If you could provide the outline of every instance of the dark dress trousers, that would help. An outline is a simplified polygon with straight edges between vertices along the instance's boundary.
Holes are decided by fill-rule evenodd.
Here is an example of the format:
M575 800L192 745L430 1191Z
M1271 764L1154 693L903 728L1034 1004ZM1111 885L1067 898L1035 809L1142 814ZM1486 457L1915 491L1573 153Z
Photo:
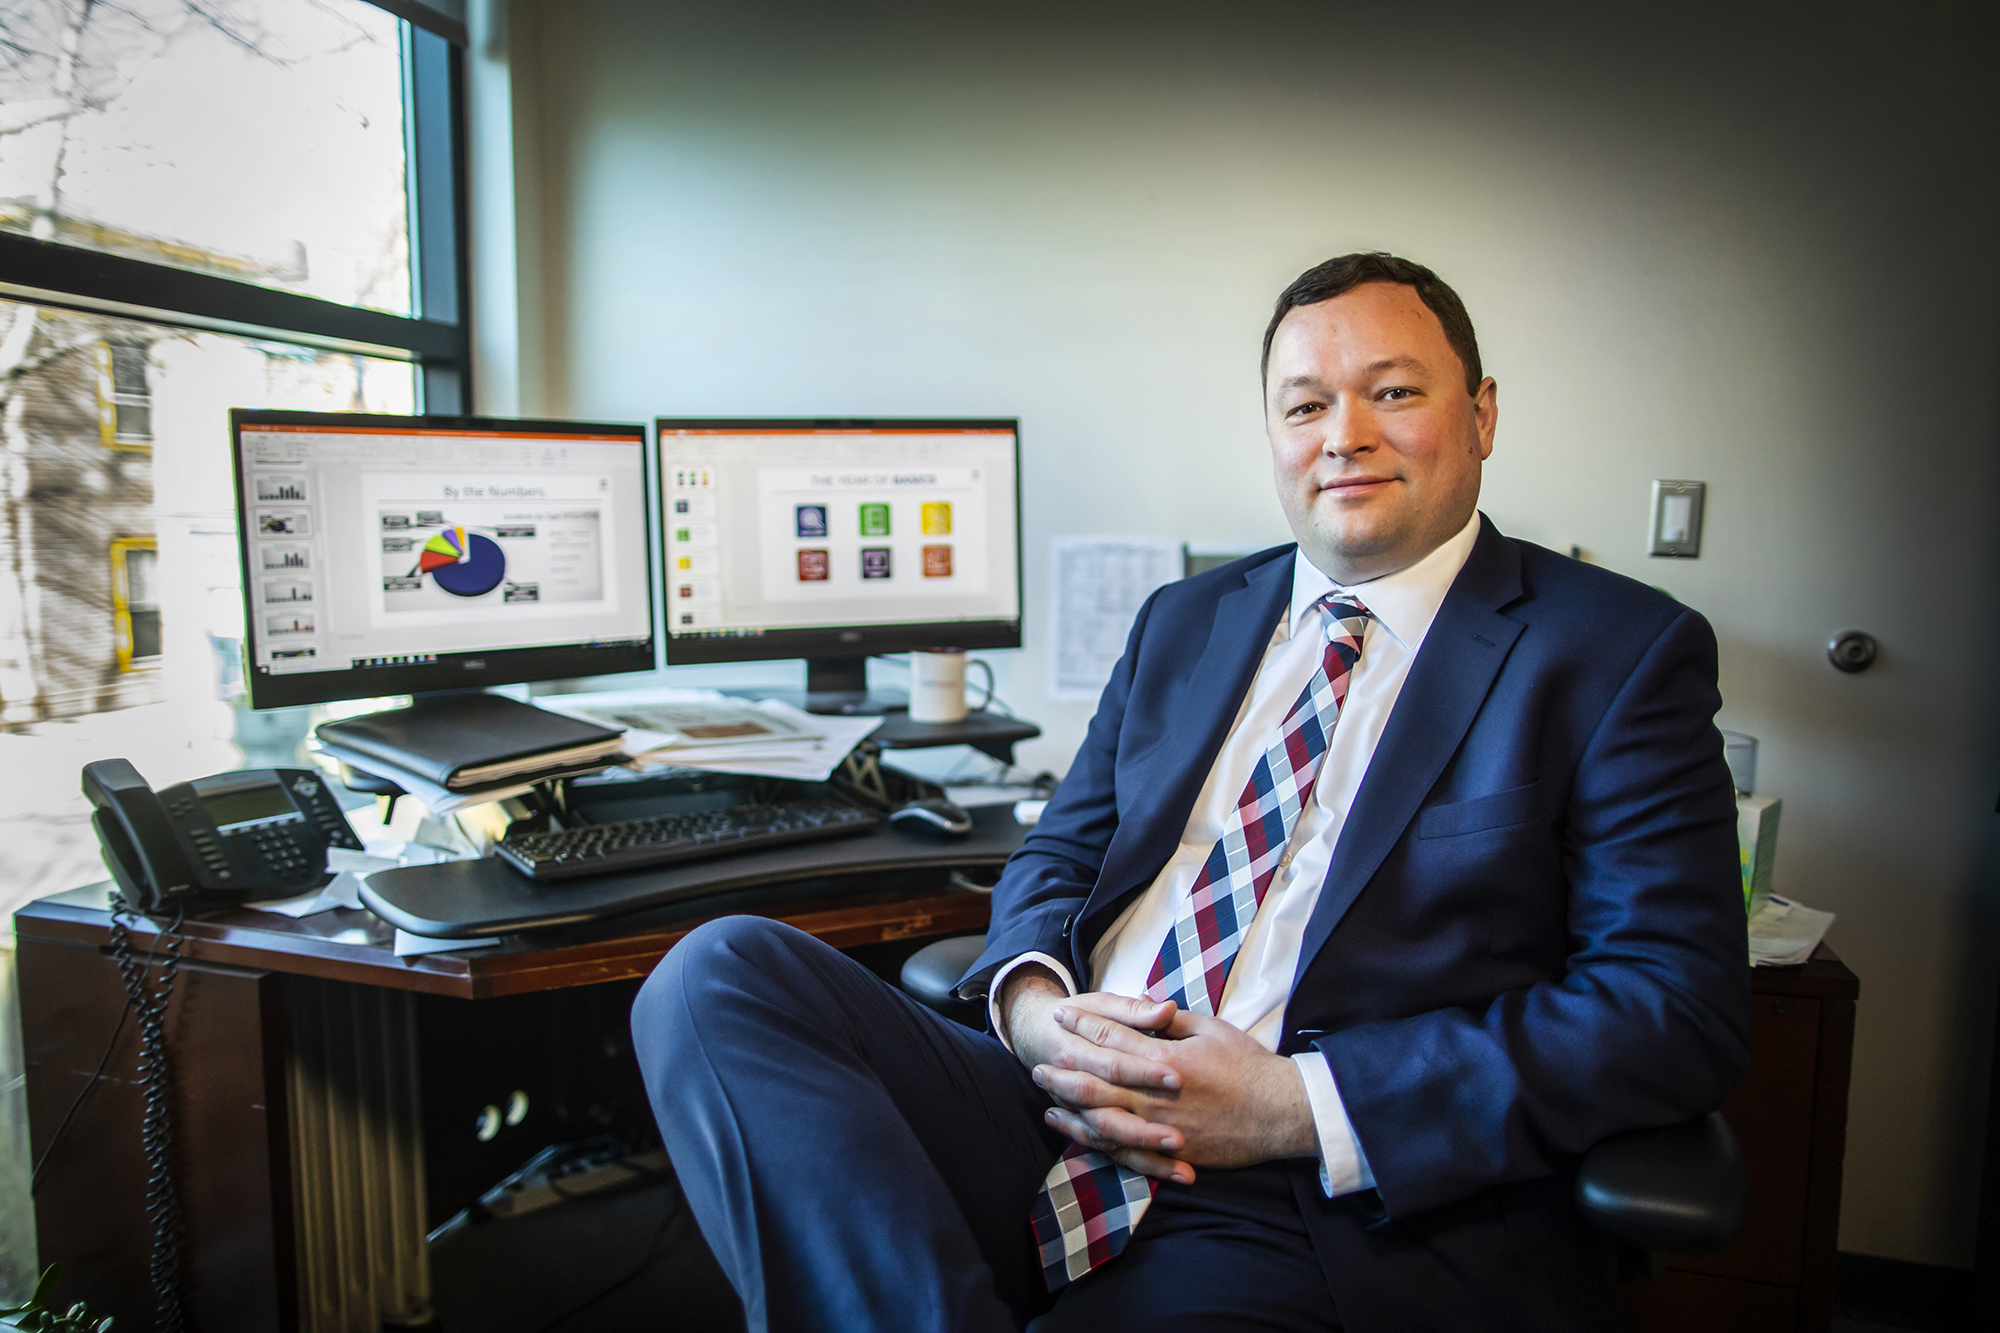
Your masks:
M1272 1328L1584 1330L1619 1325L1610 1243L1584 1223L1570 1198L1576 1158L1607 1134L1680 1120L1719 1106L1747 1065L1750 1002L1733 799L1718 732L1715 641L1702 617L1636 582L1505 537L1487 521L1416 657L1343 829L1301 952L1279 1052L1324 1052L1377 1187L1327 1200L1311 1158L1234 1172L1206 1170L1190 1190L1164 1189L1126 1254L1066 1290L1045 1328ZM662 1131L703 1231L750 1309L753 1328L1007 1328L1041 1309L1026 1203L1061 1142L1041 1125L1042 1096L996 1040L940 1021L831 950L769 923L721 922L681 943L641 993L633 1025ZM977 996L1000 965L1029 950L1051 954L1086 979L1091 948L1170 856L1290 596L1294 549L1287 545L1161 589L1144 607L1069 774L997 887L987 949L960 990Z

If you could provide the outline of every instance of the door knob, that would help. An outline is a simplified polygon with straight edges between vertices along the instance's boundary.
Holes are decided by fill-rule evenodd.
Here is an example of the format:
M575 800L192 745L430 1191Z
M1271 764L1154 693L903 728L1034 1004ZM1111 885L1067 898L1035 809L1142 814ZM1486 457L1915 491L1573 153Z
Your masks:
M1862 631L1850 630L1836 636L1828 643L1827 654L1832 665L1841 672L1851 674L1867 670L1877 660L1879 645L1874 637Z

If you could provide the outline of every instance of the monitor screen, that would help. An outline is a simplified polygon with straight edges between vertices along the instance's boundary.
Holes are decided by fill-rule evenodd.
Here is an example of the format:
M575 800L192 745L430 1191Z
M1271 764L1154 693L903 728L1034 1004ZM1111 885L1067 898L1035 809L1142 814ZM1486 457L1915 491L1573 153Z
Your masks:
M462 418L238 411L232 413L246 625L244 668L253 707L260 708L651 669L654 664L643 426Z
M664 557L665 657L669 664L803 657L851 659L924 647L992 648L1020 646L1019 422L1011 419L842 421L662 419L656 423Z

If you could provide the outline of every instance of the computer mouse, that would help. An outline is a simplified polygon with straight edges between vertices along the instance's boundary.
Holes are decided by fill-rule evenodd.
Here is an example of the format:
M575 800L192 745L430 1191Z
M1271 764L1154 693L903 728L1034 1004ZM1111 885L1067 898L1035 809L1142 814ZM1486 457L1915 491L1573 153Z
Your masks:
M966 810L944 798L931 798L908 802L890 813L887 819L898 829L917 832L939 837L965 837L973 828L972 818Z

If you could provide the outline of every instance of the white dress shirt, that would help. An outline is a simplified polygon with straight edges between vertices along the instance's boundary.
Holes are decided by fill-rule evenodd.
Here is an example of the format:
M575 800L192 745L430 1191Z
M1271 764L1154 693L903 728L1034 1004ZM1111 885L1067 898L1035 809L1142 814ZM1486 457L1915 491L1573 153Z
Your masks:
M1306 929L1329 871L1342 828L1410 669L1447 591L1471 552L1481 521L1476 512L1464 529L1412 566L1365 583L1342 587L1298 553L1288 611L1275 627L1254 681L1193 807L1179 845L1150 886L1133 900L1094 945L1089 961L1094 991L1142 997L1148 976L1179 908L1229 820L1258 760L1278 734L1285 716L1320 665L1326 639L1326 613L1314 604L1329 591L1348 591L1373 613L1349 690L1313 790L1228 976L1217 1015L1275 1052ZM1371 1187L1375 1183L1324 1055L1313 1051L1293 1056L1300 1069L1319 1134L1322 1186L1329 1197ZM1036 951L1012 960L993 978L988 996L993 1028L1006 1041L996 1005L1008 973L1031 960L1052 970L1073 995L1078 988L1063 962Z

